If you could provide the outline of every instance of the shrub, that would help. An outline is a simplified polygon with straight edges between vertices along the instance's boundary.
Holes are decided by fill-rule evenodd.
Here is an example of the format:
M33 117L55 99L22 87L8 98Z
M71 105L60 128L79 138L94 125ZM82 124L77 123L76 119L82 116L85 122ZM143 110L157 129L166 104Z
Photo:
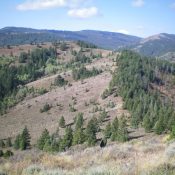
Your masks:
M62 128L66 127L65 126L65 120L63 116L62 115L59 121L59 126Z
M4 158L9 158L7 157L13 156L13 152L9 150L7 150L3 155Z
M40 109L40 111L41 113L49 111L52 107L52 105L50 105L47 103L42 107L44 108Z
M61 87L67 85L68 81L64 81L66 80L60 75L58 75L55 79L54 84L57 86Z

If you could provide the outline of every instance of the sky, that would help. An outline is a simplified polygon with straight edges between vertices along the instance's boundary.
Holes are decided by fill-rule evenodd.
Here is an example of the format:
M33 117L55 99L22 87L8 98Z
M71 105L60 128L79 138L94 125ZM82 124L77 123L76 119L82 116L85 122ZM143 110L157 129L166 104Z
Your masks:
M160 33L166 33L175 34L175 0L0 0L0 28L6 27L8 26L25 27L40 29L45 29L68 30L74 31L90 29L91 30L98 30L116 32L143 37L146 37Z

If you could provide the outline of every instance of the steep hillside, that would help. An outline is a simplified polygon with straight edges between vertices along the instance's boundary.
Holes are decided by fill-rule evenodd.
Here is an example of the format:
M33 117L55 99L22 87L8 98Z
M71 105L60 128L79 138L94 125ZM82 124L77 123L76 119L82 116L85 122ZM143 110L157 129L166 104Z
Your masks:
M48 30L39 30L27 28L7 27L0 29L0 46L11 45L27 44L34 43L49 42L53 42L56 40L74 40L74 41L78 40L82 40L96 45L99 47L110 49L116 49L121 47L130 45L139 42L141 38L134 36L127 35L119 33L108 32L100 31L89 30L77 31L74 32L70 31Z
M171 34L167 34L163 33L161 34L155 35L141 40L135 47L134 45L134 50L144 55L149 56L157 56L155 57L161 56L168 53L169 52L174 52L175 50L175 35ZM169 59L168 57L167 59Z

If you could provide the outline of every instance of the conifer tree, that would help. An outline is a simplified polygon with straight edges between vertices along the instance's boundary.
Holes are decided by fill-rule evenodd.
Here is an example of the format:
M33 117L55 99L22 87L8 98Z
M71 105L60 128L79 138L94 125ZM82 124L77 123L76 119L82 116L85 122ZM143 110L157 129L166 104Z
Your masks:
M73 135L73 145L80 144L82 144L85 140L85 136L84 132L82 128L77 128L79 129L76 129Z
M46 128L42 133L41 136L37 142L37 145L40 150L43 150L44 147L46 142L51 139L50 138L49 132Z
M112 141L116 141L118 136L118 130L119 124L117 116L113 121L112 123L111 130L111 139Z
M96 134L98 129L97 126L97 121L96 123L97 119L95 117L93 118L88 122L86 130L86 139L89 147L90 146L94 146L96 142Z
M62 115L59 121L59 126L62 128L66 127L65 126L65 120L63 116Z
M163 116L160 116L159 120L155 123L154 130L156 134L163 134L161 133L165 130L164 129Z
M73 132L71 127L67 127L65 131L65 134L63 140L64 140L64 144L65 148L68 148L72 146L73 136Z
M14 142L14 149L18 150L20 147L20 143L21 135L19 133L16 137L16 138Z
M83 113L79 113L76 118L75 130L77 130L83 127L84 120L83 117Z
M119 121L118 133L118 137L117 140L121 142L129 141L128 140L128 134L126 120L124 116L122 116Z
M150 132L152 128L152 126L149 116L145 115L144 119L143 120L143 125L145 129L146 132Z
M111 123L109 121L105 128L104 132L105 138L110 138L111 136L111 131L112 133L111 128Z
M25 149L30 148L31 144L30 146L30 140L31 138L28 130L26 126L25 127L23 130L22 135L21 133L20 144L20 149L23 150L27 150Z

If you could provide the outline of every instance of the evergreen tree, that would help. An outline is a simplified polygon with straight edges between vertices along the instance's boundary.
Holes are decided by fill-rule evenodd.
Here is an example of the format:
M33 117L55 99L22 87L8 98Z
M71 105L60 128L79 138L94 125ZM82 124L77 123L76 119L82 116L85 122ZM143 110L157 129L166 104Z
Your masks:
M43 149L43 151L48 152L52 152L53 151L52 146L51 140L49 138L47 141L46 139Z
M63 116L62 115L59 121L59 126L62 128L66 127L65 126L65 120Z
M64 144L65 148L68 148L72 146L73 136L73 132L71 127L67 127L65 131L65 134L63 140L64 140Z
M76 130L81 129L83 126L84 121L83 117L83 113L79 113L76 117L75 131Z
M49 132L46 128L42 133L41 136L37 142L37 145L40 150L43 150L44 147L46 142L51 139L50 138Z
M25 127L23 130L22 135L21 133L20 144L20 149L23 150L27 150L25 149L30 148L30 140L31 138L28 130L26 126Z
M20 143L21 135L19 133L16 137L16 138L14 142L14 149L18 150L20 147Z
M146 115L143 120L143 125L145 129L146 132L150 132L152 128L152 126L151 122L149 118L150 117Z
M119 124L117 116L113 121L112 123L111 130L111 139L112 141L116 141L118 137L118 130Z
M117 140L121 142L129 141L128 140L128 134L126 120L124 116L123 116L120 118L118 132L118 136Z
M88 122L86 130L86 139L89 147L90 146L94 146L96 142L96 134L98 129L97 126L97 121L96 123L97 119L95 117L93 118Z
M73 135L73 145L80 144L82 144L85 140L85 136L84 132L82 128L77 128L79 129L76 129Z
M162 134L162 133L164 130L164 125L162 119L160 119L155 123L154 130L156 134L161 134Z
M112 123L108 122L105 128L104 132L105 138L110 138L111 136L111 131L112 133L111 128L111 124Z

